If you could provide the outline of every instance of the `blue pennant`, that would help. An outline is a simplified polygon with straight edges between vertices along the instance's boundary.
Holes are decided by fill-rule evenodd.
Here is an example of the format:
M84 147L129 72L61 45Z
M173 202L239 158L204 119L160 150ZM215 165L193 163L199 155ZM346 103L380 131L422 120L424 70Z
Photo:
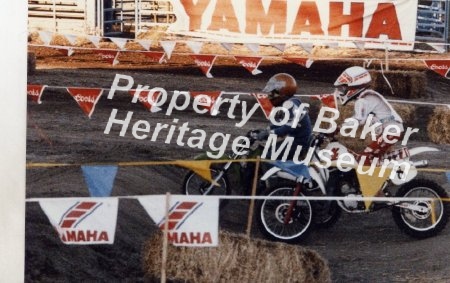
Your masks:
M91 197L107 197L111 195L112 190L116 174L118 170L118 166L110 165L104 166L81 166L85 180L89 190Z

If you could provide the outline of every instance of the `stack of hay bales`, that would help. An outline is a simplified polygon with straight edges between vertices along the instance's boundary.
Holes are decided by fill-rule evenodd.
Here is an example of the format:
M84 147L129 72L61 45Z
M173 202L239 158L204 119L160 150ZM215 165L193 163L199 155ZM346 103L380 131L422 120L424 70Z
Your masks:
M211 248L198 248L176 247L169 244L166 275L169 280L179 280L190 282L309 282L330 282L330 271L326 262L314 251L297 246L254 239L248 239L242 235L227 233L220 233L219 247ZM157 232L147 243L144 252L144 260L145 270L150 277L156 278L160 277L161 267L161 261L162 233Z
M428 133L430 140L436 143L441 144L450 144L450 109L446 107L437 107L434 112L429 121L427 127Z
M384 95L390 95L401 98L410 98L408 99L426 97L427 94L426 89L427 85L427 81L426 76L424 72L412 71L406 71L396 70L394 71L386 71L382 72L378 71L370 71L371 77L372 75L373 87L374 89ZM383 73L392 87L392 91L386 80L383 76Z

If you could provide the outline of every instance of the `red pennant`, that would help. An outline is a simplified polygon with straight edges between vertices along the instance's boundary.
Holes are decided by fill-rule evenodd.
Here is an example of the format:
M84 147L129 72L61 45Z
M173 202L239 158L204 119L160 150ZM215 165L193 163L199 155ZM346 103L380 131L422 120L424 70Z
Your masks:
M446 78L450 78L450 60L448 59L446 60L424 60L424 62L427 66L430 69L437 73Z
M70 94L75 100L86 115L90 118L94 110L97 103L101 96L103 89L91 88L67 88L67 90Z
M311 68L310 67L314 61L311 59L305 58L287 57L283 57L283 59L284 59L302 66L307 68Z
M153 62L157 62L161 64L161 63L165 62L165 58L164 58L165 53L163 52L147 51L143 51L145 52L140 52L142 53L147 57Z
M93 51L97 54L104 60L114 66L115 65L119 63L119 61L117 60L119 53L119 51L117 50L105 50L100 49L98 50L94 49Z
M314 95L310 97L313 99L320 100L322 104L330 108L334 108L337 109L337 107L336 98L334 94L325 94L321 95Z
M29 98L33 101L39 103L37 104L41 104L41 98L43 91L47 85L27 85L27 97Z
M217 115L218 113L217 109L214 109L214 107L215 103L222 93L221 91L209 91L203 92L191 91L190 94L193 98L199 97L197 99L199 103L203 108L208 110L211 114L212 115ZM208 100L207 96L208 97L210 98Z
M71 48L54 48L58 51L63 55L66 56L71 56L74 52L75 51Z
M162 109L157 106L155 106L155 105L159 98L162 92L158 91L154 91L150 94L151 90L141 90L138 94L138 101L148 110L152 112L157 112L161 110ZM129 90L129 94L133 96L134 97L136 93L137 90Z
M240 64L254 75L256 75L262 73L258 68L263 58L264 57L258 57L238 56L234 56L235 58L239 63Z
M250 95L254 96L257 100L267 119L268 119L272 110L273 106L269 99L267 94L261 93L253 93Z
M197 65L208 78L212 78L213 77L210 73L210 71L212 67L217 56L215 55L190 55L194 60Z

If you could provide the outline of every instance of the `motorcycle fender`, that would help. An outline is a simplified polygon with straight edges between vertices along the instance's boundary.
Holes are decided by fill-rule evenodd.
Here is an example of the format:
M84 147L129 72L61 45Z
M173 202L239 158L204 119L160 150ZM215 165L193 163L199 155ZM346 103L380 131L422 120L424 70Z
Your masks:
M412 156L425 152L434 152L439 151L439 149L431 147L416 147L414 148L408 149L410 156Z
M311 167L309 167L308 170L312 179L316 181L319 186L320 189L324 195L328 194L326 193L325 182L321 177L319 173L320 172L317 172L315 168Z
M271 168L265 172L265 173L261 178L262 181L265 181L270 177L280 171L281 171L281 168L275 167L273 167Z

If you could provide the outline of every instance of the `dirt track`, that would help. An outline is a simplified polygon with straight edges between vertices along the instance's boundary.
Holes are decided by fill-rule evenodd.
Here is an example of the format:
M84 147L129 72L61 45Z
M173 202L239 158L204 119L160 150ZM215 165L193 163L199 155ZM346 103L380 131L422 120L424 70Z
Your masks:
M220 116L214 118L196 114L191 111L176 114L168 117L160 113L148 113L140 104L131 104L129 96L125 93L119 94L112 100L106 99L106 93L99 102L91 119L87 118L65 90L47 89L42 97L43 103L39 105L30 102L28 106L27 162L59 162L76 163L159 160L189 158L201 151L164 143L162 139L158 142L138 141L129 134L119 138L117 127L108 135L102 134L113 108L119 109L119 113L134 111L133 120L144 119L153 124L159 122L170 123L174 117L194 127L200 128L211 134L219 130L233 135L244 134L247 130L265 126L266 122L261 114L250 122L242 129L235 128L233 122ZM389 211L382 211L369 215L344 215L333 229L312 232L305 245L316 250L329 261L335 282L433 282L450 280L450 254L450 227L434 238L418 241L403 235L394 224ZM67 246L62 244L37 203L28 203L26 215L26 281L37 281L124 280L141 281L144 275L141 264L141 251L143 243L155 230L153 223L139 204L133 200L120 200L115 244L111 246ZM136 83L162 87L168 90L198 90L259 91L269 76L281 70L293 73L301 82L300 94L320 94L329 92L334 76L342 70L335 68L319 78L315 75L321 72L314 69L309 73L299 66L284 65L278 66L262 66L263 75L253 76L240 69L213 68L214 79L206 79L196 68L172 69L164 71L139 70L41 69L27 79L29 83L55 86L110 87L116 73L132 75ZM168 166L150 167L124 167L119 169L113 191L114 196L155 194L167 192L178 193L185 170ZM27 197L52 197L89 196L79 166L70 167L31 169L27 170ZM245 202L235 201L221 213L221 229L244 232L247 207ZM450 149L448 145L432 145L423 133L411 141L410 146L426 144L439 147L443 152L425 155L431 162L431 167L450 168ZM436 84L430 83L431 100L450 103L448 95L449 83L429 73ZM449 191L449 186L443 174L427 174ZM426 106L419 115L418 120L432 112ZM255 228L252 235L261 237ZM436 91L438 84L443 92Z

